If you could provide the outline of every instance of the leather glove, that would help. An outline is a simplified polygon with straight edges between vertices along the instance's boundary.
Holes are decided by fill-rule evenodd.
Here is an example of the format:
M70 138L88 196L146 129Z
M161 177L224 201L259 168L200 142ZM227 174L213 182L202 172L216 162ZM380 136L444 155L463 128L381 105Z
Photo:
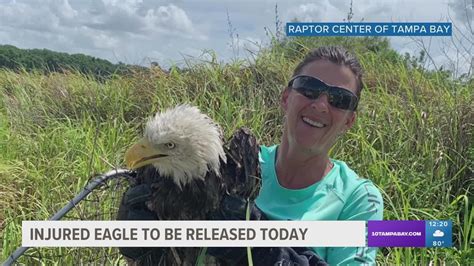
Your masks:
M159 220L156 214L147 208L146 203L152 195L152 191L149 185L145 184L141 184L130 188L125 192L123 197L119 208L117 220ZM153 253L159 252L164 252L163 248L141 247L118 247L121 254L133 260L137 260L143 258L148 255L153 251Z
M297 247L293 248L289 247L260 247L254 248L252 250L253 263L256 265L267 265L290 266L324 266L328 265L325 261L318 256L312 249L304 247Z
M247 202L246 200L234 195L229 195L225 194L220 204L220 208L216 211L212 213L210 218L213 220L246 220ZM265 214L256 206L254 202L250 202L250 220L267 220Z
M252 249L252 257L254 265L259 265L312 266L324 266L328 264L315 253L312 249L304 247L258 247ZM211 219L218 220L246 220L247 201L236 196L226 195L221 202L220 209L211 215ZM247 249L240 247L209 247L206 253L223 261L228 265L243 265L247 264ZM265 214L252 202L250 204L250 220L268 220Z
M210 218L213 220L246 220L247 202L246 200L236 196L229 195L225 195L221 202L220 207L216 212L212 213ZM246 257L247 249L243 247L209 247L207 250L207 254L215 257L225 262L225 265L240 265L240 261ZM250 202L250 220L267 220L265 214L256 206L254 202Z

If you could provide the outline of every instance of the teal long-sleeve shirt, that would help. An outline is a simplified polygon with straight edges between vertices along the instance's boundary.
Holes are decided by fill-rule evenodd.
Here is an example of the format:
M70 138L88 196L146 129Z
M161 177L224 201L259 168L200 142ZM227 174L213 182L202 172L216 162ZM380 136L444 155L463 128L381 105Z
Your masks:
M275 168L276 145L271 147L261 146L259 158L262 172L262 186L256 201L257 206L266 214L269 219L278 220L383 220L383 200L381 194L371 181L360 177L343 162L331 159L334 165L330 172L321 180L310 186L302 189L288 189L281 186L278 181ZM374 264L377 249L364 247L314 247L315 252L330 265L367 264Z

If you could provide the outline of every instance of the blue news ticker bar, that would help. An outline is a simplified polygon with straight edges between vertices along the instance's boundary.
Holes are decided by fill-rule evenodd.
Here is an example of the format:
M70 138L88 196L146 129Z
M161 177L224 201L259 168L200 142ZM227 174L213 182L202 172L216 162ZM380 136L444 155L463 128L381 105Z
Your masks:
M370 22L362 23L335 23L331 22L325 23L295 23L286 23L286 32L287 36L452 36L452 23L381 23Z

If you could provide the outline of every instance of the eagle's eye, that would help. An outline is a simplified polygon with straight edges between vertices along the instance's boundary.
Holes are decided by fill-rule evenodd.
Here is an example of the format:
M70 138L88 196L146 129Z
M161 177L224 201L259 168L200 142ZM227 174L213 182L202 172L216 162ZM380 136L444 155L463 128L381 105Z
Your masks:
M168 149L174 149L175 147L175 143L171 142L165 144Z

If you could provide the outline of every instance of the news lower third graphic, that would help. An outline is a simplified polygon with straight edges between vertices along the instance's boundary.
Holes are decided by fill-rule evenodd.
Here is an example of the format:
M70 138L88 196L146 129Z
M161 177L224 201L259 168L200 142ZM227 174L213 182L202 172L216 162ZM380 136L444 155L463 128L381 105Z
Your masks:
M429 220L427 221L368 221L368 246L371 247L452 247L452 221Z
M452 221L295 221L22 221L22 246L27 247L111 247L128 246L151 247L179 247L260 247L281 246L304 247L441 247L452 247Z
M307 247L363 247L366 243L366 221L361 221L22 221L22 245L29 247L117 247L121 246L156 247L244 247L296 246Z
M295 22L286 24L286 32L287 36L452 36L452 23L425 22L421 23L380 23L372 22L356 23L352 22L348 23L337 23L331 22L323 23Z

